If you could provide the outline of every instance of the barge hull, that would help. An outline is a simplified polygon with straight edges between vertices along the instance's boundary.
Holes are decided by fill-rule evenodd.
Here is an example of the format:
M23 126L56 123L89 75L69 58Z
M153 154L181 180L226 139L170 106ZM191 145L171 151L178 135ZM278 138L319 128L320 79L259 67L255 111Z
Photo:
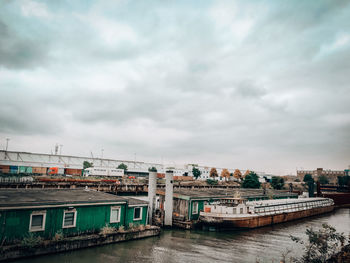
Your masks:
M269 215L250 217L234 218L230 218L224 219L221 217L213 217L201 216L200 219L203 225L212 226L220 228L254 228L266 226L290 221L308 217L325 213L333 211L334 206L328 206L326 207L322 207L299 211L282 213L282 214Z

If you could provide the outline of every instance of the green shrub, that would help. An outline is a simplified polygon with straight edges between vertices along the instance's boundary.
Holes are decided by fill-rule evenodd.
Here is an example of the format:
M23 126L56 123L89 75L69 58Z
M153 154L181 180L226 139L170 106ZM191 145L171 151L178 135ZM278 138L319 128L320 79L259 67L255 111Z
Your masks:
M35 236L33 233L28 233L30 234L26 237L24 237L21 243L24 246L30 248L34 247L42 243L43 242L43 238L39 236Z

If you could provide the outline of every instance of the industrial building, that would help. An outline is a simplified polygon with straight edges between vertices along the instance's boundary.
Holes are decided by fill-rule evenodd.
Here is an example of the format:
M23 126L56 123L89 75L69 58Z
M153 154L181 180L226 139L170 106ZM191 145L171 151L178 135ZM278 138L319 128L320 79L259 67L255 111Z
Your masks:
M338 182L338 176L345 176L347 175L349 170L348 169L342 170L332 170L320 168L315 169L317 170L297 170L297 178L301 181L302 181L305 175L308 174L312 175L313 178L317 181L320 176L326 176L331 184L337 184Z
M58 167L58 174L62 174L76 176L82 175L83 165L84 161L91 163L98 167L115 168L124 163L128 168L128 172L132 174L140 174L145 175L150 167L154 167L158 170L161 171L163 167L161 164L137 161L119 160L103 158L85 157L66 155L48 154L24 152L0 150L0 173L16 175L14 174L45 175L48 173L48 169L52 167Z
M0 150L0 174L7 174L14 175L18 174L25 175L45 175L50 174L50 168L56 168L58 175L67 175L78 176L83 175L83 165L84 161L91 163L93 163L94 167L98 167L110 169L111 168L116 169L121 163L127 165L127 175L148 177L149 168L153 167L157 169L158 173L165 174L165 167L172 170L175 176L184 176L193 177L192 170L194 166L201 171L201 176L197 179L202 180L210 179L210 171L213 167L197 165L198 164L172 165L164 165L159 163L155 163L136 161L120 160L104 158L85 157L56 154L48 154L24 152ZM220 181L226 180L220 176L222 171L225 168L216 167L219 176L213 179ZM234 173L235 169L231 168L227 168L230 173ZM244 174L246 170L241 170L242 174ZM259 176L262 173L256 172Z
M104 226L127 229L130 227L141 225L146 225L148 212L148 202L128 197L122 197L110 194L89 190L76 190L52 189L48 190L36 189L0 189L0 240L1 244L15 242L31 235L39 236L45 239L53 239L57 233L65 237L85 234L98 233Z

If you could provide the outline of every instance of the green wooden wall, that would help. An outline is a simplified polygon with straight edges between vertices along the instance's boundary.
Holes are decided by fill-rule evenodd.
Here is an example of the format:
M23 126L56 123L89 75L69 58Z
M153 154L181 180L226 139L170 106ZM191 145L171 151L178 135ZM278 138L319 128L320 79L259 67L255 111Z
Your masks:
M204 202L207 200L198 200L200 201L194 200L190 200L192 201L188 201L190 202L189 217L190 220L198 220L200 211L203 211L204 209ZM194 202L198 202L198 210L196 214L194 214L192 213L194 204Z
M147 206L142 207L142 220L133 221L133 207L127 207L125 204L114 205L121 207L120 223L110 223L110 217L111 205L100 205L77 207L73 207L77 210L76 226L71 228L62 228L64 211L68 208L28 209L4 211L0 212L0 222L1 226L0 231L0 242L6 237L6 241L21 239L33 233L34 236L41 236L45 238L50 239L54 237L56 233L61 233L65 236L69 236L100 231L106 225L118 228L123 225L126 230L131 222L135 225L146 224L147 216ZM46 210L45 231L29 232L30 216L33 211L40 211L42 210Z
M142 209L142 218L139 220L135 220L133 219L134 215L134 208L136 207L128 207L127 210L127 216L125 224L127 228L128 227L132 225L135 226L141 225L145 225L147 221L147 211L148 207L146 206L140 206Z

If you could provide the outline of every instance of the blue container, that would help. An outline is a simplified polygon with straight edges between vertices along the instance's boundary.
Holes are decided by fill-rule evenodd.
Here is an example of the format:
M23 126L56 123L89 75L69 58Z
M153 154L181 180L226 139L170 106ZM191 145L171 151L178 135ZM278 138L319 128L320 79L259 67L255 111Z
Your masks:
M18 166L10 166L10 173L14 174L18 174Z

